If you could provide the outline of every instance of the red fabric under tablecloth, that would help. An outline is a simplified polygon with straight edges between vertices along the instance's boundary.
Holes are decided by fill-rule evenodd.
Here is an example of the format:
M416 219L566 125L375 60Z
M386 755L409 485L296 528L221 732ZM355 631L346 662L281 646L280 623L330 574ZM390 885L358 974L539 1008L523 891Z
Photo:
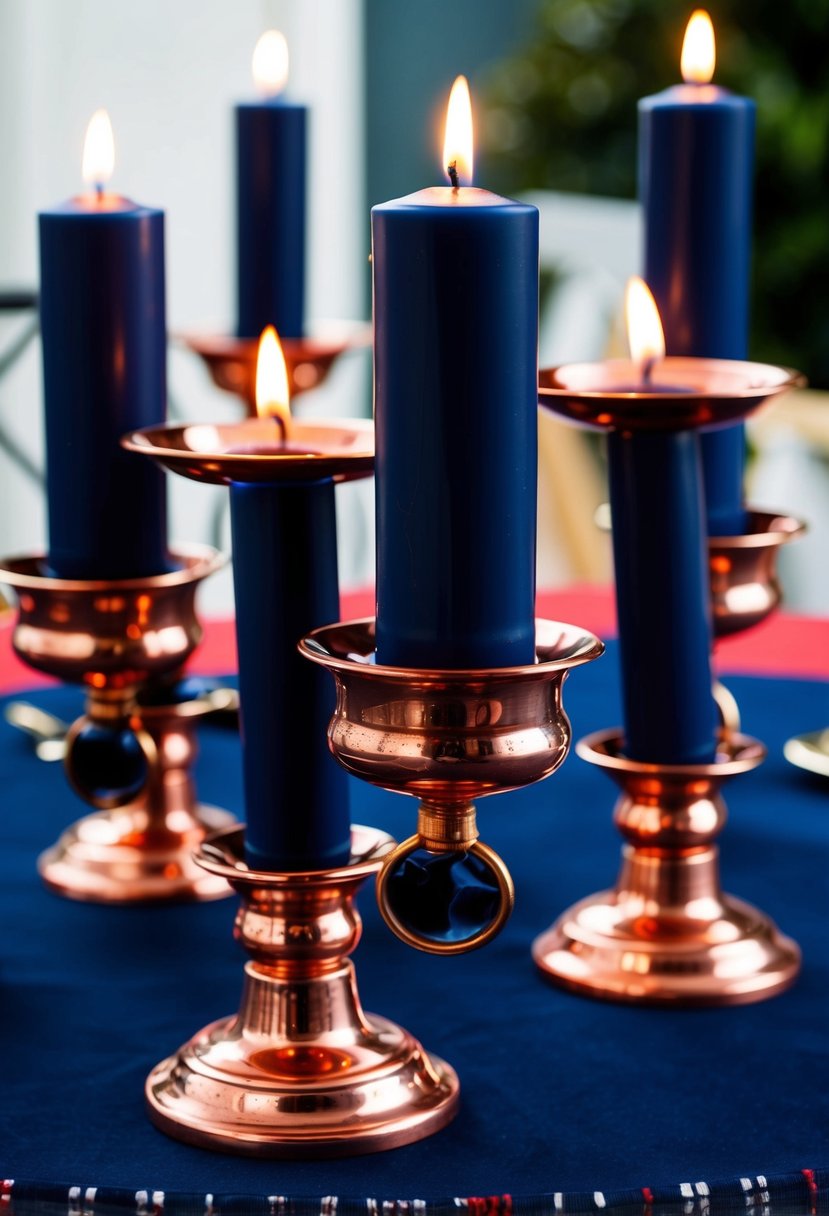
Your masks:
M829 619L798 616L781 612L747 633L722 642L717 647L717 670L733 673L797 676L829 679ZM607 587L575 587L538 594L537 615L580 625L605 638L615 636L616 626L612 592ZM188 666L190 671L205 674L218 674L236 670L234 627L231 619L204 620L204 640ZM18 660L11 651L12 616L8 615L0 625L0 694L54 681L35 673ZM342 615L344 620L373 615L374 593L367 589L342 595Z

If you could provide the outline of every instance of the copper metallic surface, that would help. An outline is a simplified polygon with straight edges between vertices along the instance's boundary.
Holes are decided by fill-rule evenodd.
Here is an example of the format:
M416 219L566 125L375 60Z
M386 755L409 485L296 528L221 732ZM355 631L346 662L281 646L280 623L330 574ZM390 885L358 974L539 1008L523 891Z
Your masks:
M280 337L288 371L291 398L320 386L326 379L335 361L347 351L370 347L372 334L371 327L359 322L350 324L342 322L320 329L319 333L299 338ZM242 398L251 417L256 417L255 376L259 338L240 338L230 335L186 333L179 335L179 340L203 360L216 387Z
M307 480L330 477L339 482L357 479L372 475L374 462L374 433L372 421L358 419L306 422L292 420L289 445L280 448L280 427L272 418L262 418L227 424L166 425L144 429L122 439L122 447L154 458L163 467L194 480L217 484Z
M336 870L278 874L250 871L244 861L243 830L222 832L202 845L197 860L206 870L230 883L241 897L234 934L249 955L239 1013L209 1025L150 1073L145 1090L150 1117L161 1130L176 1138L203 1147L252 1156L314 1158L351 1155L396 1147L433 1134L456 1114L459 1089L456 1073L444 1062L428 1055L408 1032L385 1019L363 1013L349 956L356 946L362 929L353 898L365 879L376 872L395 842L377 829L353 827L351 863Z
M214 697L151 708L139 705L141 689L175 674L197 646L202 631L195 612L195 593L200 582L224 564L223 556L208 546L191 546L175 552L181 567L170 573L138 579L110 580L66 580L49 576L43 556L8 559L1 564L0 582L16 588L19 612L12 639L15 652L28 665L64 681L86 686L86 715L71 727L66 740L65 766L70 783L97 811L72 825L39 860L39 870L48 887L67 897L103 903L216 898L230 893L226 883L194 866L190 855L207 833L234 821L226 812L198 805L192 778L196 718L216 709ZM94 777L79 764L78 742L89 725L133 733L146 761L146 785L140 793L96 790Z
M742 735L724 737L713 765L661 766L632 761L621 755L622 736L613 730L588 736L576 746L579 756L606 770L622 789L613 818L623 837L622 868L615 888L587 898L569 909L533 945L533 957L541 972L559 985L587 996L638 1003L683 1006L741 1004L765 999L787 989L800 971L800 951L762 911L721 892L716 838L725 823L726 808L719 789L725 779L751 771L764 760L765 750L759 742Z
M575 423L603 430L650 430L673 431L716 427L741 420L766 402L788 390L806 384L803 375L790 369L748 362L670 356L656 362L649 384L642 383L640 366L630 360L618 359L592 363L571 364L539 371L539 403Z
M418 847L435 852L469 852L478 840L472 799L525 786L552 774L565 758L570 744L570 725L562 704L562 686L570 669L599 657L605 647L593 634L566 624L541 620L536 621L537 663L523 667L479 670L421 670L380 666L374 663L374 621L364 620L318 628L299 644L302 654L330 670L337 686L337 707L329 728L329 743L334 756L352 774L381 787L420 798L417 833L388 858L377 884L381 911L391 929L409 943L430 952L448 954L476 948L494 935L507 919L512 903L512 884L503 862L486 846L478 845L478 855L487 865L500 893L499 910L490 924L466 940L438 943L403 929L388 902L387 880L392 867Z
M14 588L18 597L18 616L12 639L15 652L28 666L69 683L113 689L135 686L154 676L165 676L178 669L195 649L202 632L195 613L195 593L200 582L224 564L224 557L208 546L188 546L175 552L183 566L170 573L138 579L112 580L72 580L50 577L42 555L0 560L0 583Z
M803 535L807 526L800 520L780 514L748 508L746 534L732 537L710 537L709 542L709 559L714 633L719 638L745 630L762 621L778 607L783 596L777 575L777 557L782 546Z

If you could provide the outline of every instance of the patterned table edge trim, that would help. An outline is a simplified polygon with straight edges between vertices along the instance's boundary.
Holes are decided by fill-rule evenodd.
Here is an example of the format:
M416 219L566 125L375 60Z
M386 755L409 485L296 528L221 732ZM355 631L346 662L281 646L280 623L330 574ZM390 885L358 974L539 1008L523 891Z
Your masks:
M773 1176L760 1175L715 1182L686 1182L674 1185L604 1192L553 1192L539 1195L404 1199L363 1198L169 1192L0 1179L0 1216L173 1216L451 1216L554 1216L579 1213L623 1214L627 1216L767 1216L829 1216L829 1169L803 1169L796 1173Z

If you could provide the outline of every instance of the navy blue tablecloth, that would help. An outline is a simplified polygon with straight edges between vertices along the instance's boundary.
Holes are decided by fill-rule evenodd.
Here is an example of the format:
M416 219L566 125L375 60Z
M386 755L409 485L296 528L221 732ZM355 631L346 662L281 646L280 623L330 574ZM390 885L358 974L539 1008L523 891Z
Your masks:
M744 728L768 743L768 763L728 787L730 820L722 843L726 888L766 909L804 947L804 971L794 990L768 1002L726 1010L666 1011L595 1003L555 990L535 975L529 943L567 904L614 881L620 844L610 822L615 790L605 777L572 755L557 775L533 789L486 800L478 810L482 836L504 854L517 882L516 912L497 942L467 957L440 959L412 952L394 939L380 922L370 889L360 900L366 932L355 956L364 1006L403 1023L458 1069L464 1090L457 1121L428 1141L382 1154L323 1163L252 1161L182 1146L150 1126L143 1111L143 1081L149 1069L202 1025L237 1008L243 959L231 936L234 902L160 908L103 908L64 901L44 891L35 873L35 856L83 809L68 789L60 766L39 763L21 735L0 724L0 777L3 794L0 859L0 1202L22 1212L27 1195L81 1212L125 1203L128 1209L219 1213L331 1211L318 1196L340 1196L338 1212L366 1211L366 1200L446 1200L426 1210L520 1211L591 1210L624 1205L655 1210L719 1210L761 1211L770 1196L799 1210L817 1210L829 1192L821 1166L829 1164L829 878L829 789L786 765L780 750L788 735L829 723L829 689L819 682L734 677L729 682L744 710ZM564 693L576 736L619 722L615 656L574 673ZM231 732L206 727L198 770L202 798L241 812L239 741ZM415 826L414 802L353 783L353 818L407 836ZM32 693L30 699L70 717L80 706L77 690ZM275 1197L316 1197L284 1204Z

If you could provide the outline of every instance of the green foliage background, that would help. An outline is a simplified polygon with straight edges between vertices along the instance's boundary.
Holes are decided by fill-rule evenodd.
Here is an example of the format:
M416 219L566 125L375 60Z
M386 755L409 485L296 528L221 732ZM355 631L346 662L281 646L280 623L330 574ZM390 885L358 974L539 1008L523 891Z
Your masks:
M717 0L710 10L715 25L718 57L715 81L757 101L757 146L752 313L752 356L801 368L814 386L829 387L829 0ZM681 41L691 8L668 0L539 0L535 35L525 49L503 61L491 74L481 135L486 147L488 186L511 194L536 187L628 198L636 193L636 106L638 98L678 82Z

